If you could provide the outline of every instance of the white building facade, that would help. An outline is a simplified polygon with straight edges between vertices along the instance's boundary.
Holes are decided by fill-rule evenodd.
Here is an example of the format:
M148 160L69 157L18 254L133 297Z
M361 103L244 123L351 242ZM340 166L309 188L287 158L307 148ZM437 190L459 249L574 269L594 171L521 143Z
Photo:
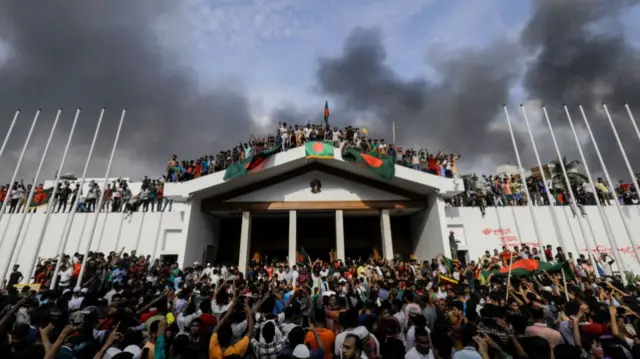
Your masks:
M377 250L383 258L407 258L412 255L421 260L428 260L440 254L450 257L449 232L453 232L459 243L458 256L475 261L487 250L525 243L535 247L551 245L555 248L559 243L548 206L534 208L542 238L537 238L528 207L488 208L484 217L476 207L446 208L444 199L464 191L462 180L439 177L396 165L394 179L385 181L378 178L367 168L342 160L340 153L335 153L333 159L306 159L304 147L271 156L259 172L225 181L223 172L211 174L187 182L166 184L164 194L174 202L170 212L136 212L126 217L121 213L78 213L74 216L64 252L70 254L87 250L106 252L122 249L172 259L184 266L197 262L225 262L246 269L255 253L296 263L298 251L303 250L313 257L328 259L330 252L340 259L367 256ZM612 226L615 243L609 243L598 208L585 208L590 230L583 237L577 220L569 208L561 207L559 229L566 242L566 251L586 255L589 247L594 252L612 253L620 250L624 261L620 269L640 271L632 246L640 241L640 206L625 206L623 214L631 220L631 241L614 206L605 208L604 212ZM53 213L45 232L43 244L38 249L37 242L46 219L45 208L41 207L36 213L29 214L19 232L20 214L5 214L0 222L0 261L18 264L26 271L32 267L31 259L37 251L37 257L52 258L59 252L64 241L63 230L69 214ZM312 191L310 184L315 179L321 184L320 191Z

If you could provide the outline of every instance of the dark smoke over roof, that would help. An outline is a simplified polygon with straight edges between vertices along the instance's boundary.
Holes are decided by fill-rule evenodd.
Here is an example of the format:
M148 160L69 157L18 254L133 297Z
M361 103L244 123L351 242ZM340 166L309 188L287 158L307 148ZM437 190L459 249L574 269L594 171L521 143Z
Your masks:
M4 65L0 65L0 100L1 128L4 132L16 108L22 107L21 126L10 147L14 151L3 156L3 163L15 163L31 120L37 108L44 108L39 128L40 138L33 140L44 142L57 108L65 108L64 125L58 129L59 146L51 149L54 159L45 177L50 179L58 166L76 107L82 107L80 125L74 137L76 153L67 171L80 175L101 107L107 107L107 114L104 121L94 163L89 170L93 176L103 176L122 107L129 108L119 146L122 150L114 164L114 174L140 176L147 173L157 175L161 173L164 164L174 152L181 157L212 154L241 140L240 134L253 126L248 102L244 95L225 88L203 94L199 92L193 73L161 49L152 27L156 23L158 14L172 11L174 1L134 1L116 0L60 3L44 2L35 6L21 1L4 1L0 15L0 39L9 43L10 53ZM43 145L28 156L26 164L36 167ZM25 170L29 176L34 169Z
M558 129L563 152L570 158L578 158L572 139L566 136L566 121L560 107L563 102L570 105L577 125L581 126L575 105L583 104L589 115L601 148L609 153L610 170L617 177L627 179L628 175L616 153L617 148L600 110L600 102L609 103L628 153L638 153L640 146L621 105L626 101L640 114L640 64L638 50L629 45L618 22L621 13L637 4L638 0L601 1L589 0L534 0L532 16L516 40L499 39L483 49L462 50L452 54L430 49L427 63L440 74L437 82L419 78L407 80L399 76L387 63L381 33L371 29L355 29L347 39L340 57L319 59L315 85L318 93L329 98L332 109L332 123L347 124L357 117L370 119L379 124L377 133L391 143L390 122L396 121L398 142L435 151L440 149L463 154L460 166L493 172L495 165L515 161L501 106L509 102L513 119L521 115L511 100L513 88L520 86L535 103L549 105L553 122ZM22 107L21 123L0 163L13 167L35 109L45 108L34 142L43 144L56 108L65 107L65 113L43 177L50 178L57 167L76 106L83 108L80 126L76 133L71 161L65 172L80 173L100 108L109 108L90 175L102 176L121 109L129 108L113 174L139 176L145 174L158 175L172 152L183 158L217 152L246 139L247 128L254 132L249 100L244 93L224 87L202 94L192 71L161 46L152 28L157 22L158 14L170 14L176 2L165 0L132 2L116 0L107 2L76 2L72 5L41 3L36 11L24 2L10 1L3 4L0 14L0 43L8 44L9 54L0 68L0 132L6 129L16 108ZM310 110L288 106L274 110L271 121L298 122ZM43 149L41 145L30 150L25 159L24 176L32 176ZM517 135L525 166L534 165L528 137L519 129ZM541 129L538 139L543 158L554 159L554 153ZM531 113L533 125L538 128L543 124ZM591 146L586 146L589 159L595 159ZM8 181L10 174L4 173L1 181ZM590 166L599 172L595 161Z

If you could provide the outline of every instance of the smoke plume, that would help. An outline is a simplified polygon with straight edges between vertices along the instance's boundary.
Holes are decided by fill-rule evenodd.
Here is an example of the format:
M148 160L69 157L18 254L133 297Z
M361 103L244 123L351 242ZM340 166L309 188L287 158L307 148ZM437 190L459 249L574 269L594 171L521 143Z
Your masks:
M192 73L170 54L162 50L152 26L156 25L158 15L172 12L175 1L135 1L116 0L107 2L39 3L35 12L32 5L18 1L4 1L0 15L0 41L5 42L9 51L4 63L0 63L0 110L3 132L7 127L16 108L23 108L20 122L2 162L13 168L36 108L44 108L33 144L44 143L57 107L65 108L64 117L57 131L56 144L50 151L52 164L47 166L42 177L51 178L58 165L76 107L82 108L79 125L74 136L74 151L65 170L80 175L101 107L107 108L90 175L102 177L122 108L129 108L119 145L120 151L114 164L113 174L136 176L162 174L164 166L174 152L182 158L212 154L241 140L239 134L254 126L244 94L221 88L210 93L201 93ZM25 160L26 175L33 175L44 146L33 146ZM10 180L10 171L4 171L3 181ZM215 58L210 64L215 67Z

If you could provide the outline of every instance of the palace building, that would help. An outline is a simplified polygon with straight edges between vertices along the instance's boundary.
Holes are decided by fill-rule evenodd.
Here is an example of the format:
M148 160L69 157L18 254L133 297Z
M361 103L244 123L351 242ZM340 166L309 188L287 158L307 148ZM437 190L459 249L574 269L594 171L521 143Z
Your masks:
M251 171L246 171L246 166L238 166L233 177L223 171L180 183L166 183L164 193L173 203L164 211L124 213L52 213L45 229L47 205L41 206L20 225L22 214L4 214L0 223L0 261L12 260L27 272L32 257L52 258L63 249L66 254L82 253L87 249L106 253L123 249L174 261L184 267L194 263L218 262L236 266L244 270L254 257L286 260L291 264L298 262L300 252L323 260L370 257L429 260L439 255L452 256L449 237L452 232L457 243L457 257L464 261L478 260L486 251L525 244L531 247L563 245L573 256L621 251L624 270L640 271L632 243L640 243L640 206L621 206L622 215L630 219L626 228L616 206L605 206L601 215L597 207L587 206L575 215L569 206L557 206L557 220L548 206L533 207L533 213L527 206L487 208L484 215L475 207L447 207L445 199L465 191L462 180L437 176L394 164L383 177L364 162L345 161L340 151L315 157L303 146L266 157ZM129 186L135 195L140 189L140 183L133 182ZM44 240L39 246L41 232Z

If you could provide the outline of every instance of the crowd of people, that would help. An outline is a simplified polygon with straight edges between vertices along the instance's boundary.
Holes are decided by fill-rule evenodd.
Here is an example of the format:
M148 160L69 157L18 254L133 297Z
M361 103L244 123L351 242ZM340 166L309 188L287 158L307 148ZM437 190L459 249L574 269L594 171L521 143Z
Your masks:
M7 358L139 358L146 359L253 358L276 359L338 358L359 359L372 358L443 359L565 358L620 359L640 358L638 283L624 284L614 271L615 263L606 257L573 259L559 248L554 252L550 246L542 252L523 246L513 251L504 248L467 263L438 256L430 261L402 260L351 260L325 262L308 258L292 267L285 261L254 259L246 272L232 266L194 263L184 268L132 252L90 253L86 259L77 254L62 258L56 285L50 290L56 259L41 261L33 279L37 287L18 287L23 274L15 267L4 290L0 324L3 352ZM546 272L510 278L498 272L501 268L520 261L549 260L571 265L566 273ZM82 261L87 261L83 283L76 283Z
M179 160L177 155L173 155L166 168L166 178L171 182L187 181L205 175L225 170L231 164L240 162L258 153L276 148L283 151L302 146L309 141L327 141L343 151L349 148L356 148L363 153L367 153L382 157L391 156L395 158L397 164L436 175L450 177L457 177L456 163L460 156L453 153L430 153L425 149L416 150L386 143L384 138L368 138L368 130L349 126L341 129L327 125L314 124L298 125L279 123L275 134L257 138L252 136L247 142L243 142L228 150L222 151L215 155L205 155L197 159L187 160Z
M48 198L43 184L39 184L36 188L31 203L27 204L28 197L32 188L32 184L25 185L23 181L15 182L13 186L7 185L0 187L0 207L4 201L9 201L6 206L7 213L19 213L23 211L36 212L39 206L45 204L55 213L71 212L77 199L76 212L95 212L102 196L103 196L100 212L121 212L132 213L138 211L148 212L171 210L172 202L163 196L165 178L154 180L145 176L142 181L140 189L137 193L132 192L130 185L125 179L119 179L108 183L103 191L95 180L88 181L87 193L83 193L79 182L61 179L58 183L54 198ZM39 197L46 196L45 203L34 202Z
M482 175L481 179L474 175L463 177L465 187L465 191L451 199L447 200L448 205L457 207L462 206L480 207L482 212L488 206L518 206L527 205L529 200L518 175L490 176ZM634 184L629 184L621 181L614 187L601 178L597 178L596 184L592 184L587 181L570 181L571 188L576 198L576 205L596 205L596 196L602 205L613 205L613 200L625 205L632 205L640 203L637 190ZM568 205L575 202L571 199L570 193L563 184L555 184L548 178L546 184L540 176L526 178L525 183L532 202L535 206L550 205L548 190L554 205ZM640 174L636 174L637 180L640 181Z

